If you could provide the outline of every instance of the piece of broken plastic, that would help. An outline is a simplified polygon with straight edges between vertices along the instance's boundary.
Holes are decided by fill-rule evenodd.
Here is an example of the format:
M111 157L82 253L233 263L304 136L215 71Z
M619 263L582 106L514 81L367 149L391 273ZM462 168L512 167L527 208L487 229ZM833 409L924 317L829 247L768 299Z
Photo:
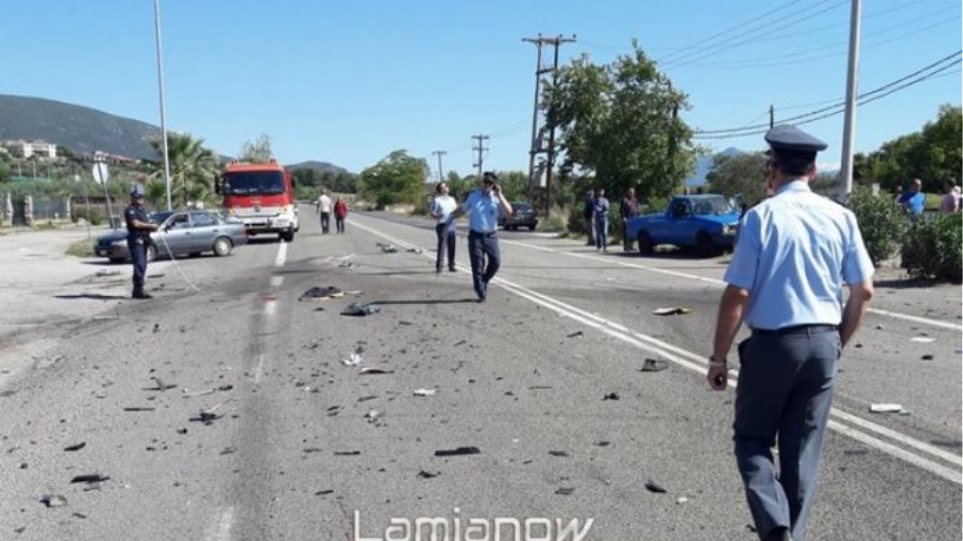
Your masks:
M658 308L651 313L662 316L682 314L688 314L692 312L692 310L688 308L680 307L669 307L665 308Z
M298 301L318 301L342 297L346 294L340 288L333 286L320 287L316 286L308 289L299 297Z
M911 338L911 342L920 343L931 343L935 342L935 339L927 336L915 336Z
M480 448L473 446L464 446L453 449L444 449L435 451L434 455L439 457L456 456L480 454Z
M434 395L438 391L435 389L425 389L417 389L413 391L414 396L425 397Z
M49 494L41 496L40 500L47 508L51 508L60 507L67 505L67 500L64 496L58 495L52 495Z
M663 370L668 367L668 362L663 360L658 359L646 358L644 361L643 365L640 369L640 371L645 372L654 372Z
M341 311L341 315L352 316L366 316L379 313L381 309L378 305L371 303L358 303L352 302Z
M901 413L906 410L904 410L901 404L891 403L879 403L875 404L870 404L870 412L877 413Z
M341 361L343 365L350 367L355 367L361 364L364 360L360 354L356 353L351 353L348 359L344 359Z

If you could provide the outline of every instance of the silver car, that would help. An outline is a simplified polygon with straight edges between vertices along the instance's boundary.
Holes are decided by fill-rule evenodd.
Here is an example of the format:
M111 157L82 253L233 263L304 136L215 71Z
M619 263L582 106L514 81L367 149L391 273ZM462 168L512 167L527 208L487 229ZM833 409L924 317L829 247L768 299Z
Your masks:
M248 242L247 230L243 223L222 217L212 211L198 210L156 212L149 215L150 222L159 224L158 230L151 233L147 249L147 260L152 261L159 256L174 257L182 255L195 256L205 252L212 252L217 256L228 256L234 247ZM113 262L122 262L128 260L130 256L127 245L127 230L115 230L98 237L94 246L95 255L108 258Z

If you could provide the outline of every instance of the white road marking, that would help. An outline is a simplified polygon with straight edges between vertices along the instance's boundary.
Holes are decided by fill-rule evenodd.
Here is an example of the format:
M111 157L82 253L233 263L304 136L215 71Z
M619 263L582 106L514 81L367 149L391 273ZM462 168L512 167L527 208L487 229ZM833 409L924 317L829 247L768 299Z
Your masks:
M205 541L228 541L231 539L230 532L234 519L234 507L230 506L225 508L215 517L215 521L209 527L205 536Z
M282 285L284 280L284 276L272 276L270 280L270 287L274 288L278 288Z
M277 304L277 300L270 299L265 301L264 309L265 315L270 318L274 316L276 312Z
M701 356L655 338L636 332L632 336L617 329L621 325L504 279L496 277L493 282L518 296L529 300L561 315L573 319L622 341L659 355L699 374L705 374L706 362ZM830 415L839 419L830 419L829 428L957 484L963 484L963 477L960 472L901 448L851 427L837 420L842 419L891 438L895 441L927 453L935 457L957 464L961 463L960 457L906 435L833 408ZM411 243L405 242L367 226L354 222L356 226L399 246L416 247ZM693 363L677 355L700 360ZM736 386L736 380L730 376L729 385ZM433 259L432 254L422 253L428 259ZM510 240L510 244L522 244ZM582 254L569 254L577 257ZM735 370L729 374L738 374Z
M255 370L254 380L255 384L260 384L263 374L265 358L263 354L259 354L258 363Z
M616 260L588 254L574 253L535 245L519 241L501 240L503 244L514 245L534 250L565 255L572 257L581 258L626 267L635 268L651 272L705 282L725 287L725 282L719 279L639 264ZM868 308L870 313L946 329L963 331L963 325L945 321L928 318L874 308Z
M284 240L280 240L278 251L275 262L275 267L283 267L286 258L287 244Z

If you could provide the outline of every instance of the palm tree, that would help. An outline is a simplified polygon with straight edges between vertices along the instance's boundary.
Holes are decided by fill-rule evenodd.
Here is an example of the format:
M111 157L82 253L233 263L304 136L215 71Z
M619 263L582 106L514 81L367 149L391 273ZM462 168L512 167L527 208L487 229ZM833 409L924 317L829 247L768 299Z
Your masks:
M172 203L175 207L183 207L190 201L207 200L211 197L213 182L217 173L217 163L212 151L203 147L203 139L196 139L188 134L181 134L168 132L168 156L170 164L171 191ZM162 143L158 138L149 142L163 161ZM154 173L154 177L163 181L163 170Z

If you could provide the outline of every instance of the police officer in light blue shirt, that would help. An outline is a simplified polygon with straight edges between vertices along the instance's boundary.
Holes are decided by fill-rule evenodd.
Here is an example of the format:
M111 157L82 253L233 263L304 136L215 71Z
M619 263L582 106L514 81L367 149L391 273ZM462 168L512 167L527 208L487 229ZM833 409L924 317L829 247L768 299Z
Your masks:
M463 204L451 214L450 221L467 214L469 218L468 248L472 271L473 284L479 302L485 302L487 295L487 287L500 265L500 252L497 234L497 222L500 212L510 216L514 211L499 187L496 173L486 172L483 177L482 189L477 189L470 193Z
M728 285L721 300L707 378L713 389L724 390L728 378L727 354L743 320L752 331L751 336L738 345L740 368L736 392L734 430L735 453L758 536L763 540L803 540L817 484L818 465L832 400L837 362L843 348L860 326L873 293L873 268L852 211L811 191L809 184L816 176L816 152L826 149L826 144L793 126L777 126L764 136L771 148L767 178L775 195L749 210L741 220L739 236L725 279ZM778 438L780 466L778 478L770 449ZM849 297L843 306L843 285L849 288Z

